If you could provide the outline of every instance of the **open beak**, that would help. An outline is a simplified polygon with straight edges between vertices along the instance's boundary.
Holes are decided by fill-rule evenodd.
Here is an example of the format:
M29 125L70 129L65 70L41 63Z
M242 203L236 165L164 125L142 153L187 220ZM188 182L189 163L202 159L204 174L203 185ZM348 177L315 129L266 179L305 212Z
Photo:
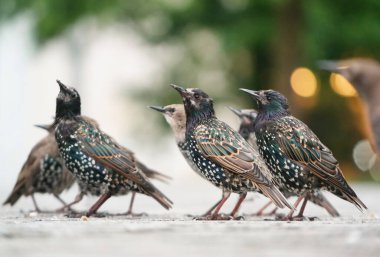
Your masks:
M243 115L242 111L238 109L234 108L230 106L227 106L228 110L229 109L235 114L239 117L241 118Z
M70 91L66 85L65 85L61 82L59 81L61 80L56 80L56 81L58 84L60 88L60 91L64 93L66 93L70 92Z
M182 97L186 97L190 96L190 93L184 88L173 84L169 85L175 89L175 90L179 92L179 93Z
M164 113L166 112L166 109L164 107L158 106L147 106L150 108L154 110L159 112Z

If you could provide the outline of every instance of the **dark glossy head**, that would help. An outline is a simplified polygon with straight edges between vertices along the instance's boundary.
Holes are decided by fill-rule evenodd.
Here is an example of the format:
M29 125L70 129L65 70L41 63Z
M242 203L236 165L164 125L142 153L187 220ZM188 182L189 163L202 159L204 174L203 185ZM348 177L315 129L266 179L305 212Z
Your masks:
M271 90L265 90L255 91L247 89L240 89L245 92L246 92L252 96L256 101L258 105L258 110L261 111L268 112L272 112L287 111L289 108L288 102L286 97L277 91Z
M257 116L257 111L254 109L238 109L231 107L227 107L240 118L241 122L239 128L239 134L246 140L250 139L250 134L255 132L254 131L254 127Z
M187 88L187 89L174 85L170 85L177 90L182 97L187 117L191 117L198 116L205 118L212 117L214 114L213 104L213 100L207 94L201 90L197 88Z
M56 102L56 119L67 118L77 116L81 114L81 102L80 97L78 93L74 88L68 87L62 83L58 80L57 81L57 82L60 88L60 91L57 97Z
M370 98L373 90L372 88L378 84L380 80L380 67L379 63L371 59L355 58L356 59L351 59L339 61L331 61L327 60L321 61L318 64L321 69L325 70L342 75L345 78L352 84L363 97Z

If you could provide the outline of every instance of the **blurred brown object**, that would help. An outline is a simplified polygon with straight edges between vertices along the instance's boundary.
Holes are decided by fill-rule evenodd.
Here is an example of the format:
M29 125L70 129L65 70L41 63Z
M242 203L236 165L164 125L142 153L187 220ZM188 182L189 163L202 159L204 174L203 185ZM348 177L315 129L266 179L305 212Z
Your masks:
M353 85L366 105L370 123L371 123L372 137L370 140L375 142L374 143L375 150L379 156L380 150L380 64L376 61L372 59L358 58L350 59L338 61L320 61L319 64L320 68L328 71L342 75L346 79Z

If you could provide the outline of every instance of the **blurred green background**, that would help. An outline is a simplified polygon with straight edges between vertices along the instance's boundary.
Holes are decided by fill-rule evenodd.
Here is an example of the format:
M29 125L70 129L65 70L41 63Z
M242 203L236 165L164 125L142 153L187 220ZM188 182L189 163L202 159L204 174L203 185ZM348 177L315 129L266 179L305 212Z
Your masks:
M89 21L100 30L115 24L128 27L144 39L146 44L172 49L171 54L175 55L175 59L158 78L151 79L145 87L134 86L133 94L147 105L154 103L168 104L179 101L178 96L171 90L167 89L168 83L177 83L183 86L204 88L218 103L227 102L241 108L252 108L255 104L249 97L238 91L239 87L258 89L272 88L284 93L289 99L293 114L303 120L313 129L323 142L332 149L344 170L347 178L361 180L372 180L370 173L359 172L352 160L352 149L359 140L368 137L368 128L361 102L349 86L345 84L332 87L330 74L317 70L316 62L322 59L338 59L356 57L367 57L380 59L380 0L351 1L343 0L211 0L204 1L188 0L153 0L149 1L133 0L126 1L118 0L99 1L95 0L72 1L66 0L0 0L0 21L5 22L21 15L27 15L31 21L36 47L42 47L57 37L69 38L74 46L78 45L78 36L72 37L72 28ZM157 116L157 122L167 129L162 118ZM162 61L156 58L157 64Z

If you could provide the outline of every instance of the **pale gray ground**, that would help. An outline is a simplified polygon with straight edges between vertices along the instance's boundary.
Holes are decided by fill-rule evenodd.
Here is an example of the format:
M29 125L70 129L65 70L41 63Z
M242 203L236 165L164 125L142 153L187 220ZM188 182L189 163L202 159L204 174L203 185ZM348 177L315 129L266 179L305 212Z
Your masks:
M173 182L173 186L166 186L164 191L175 200L176 207L168 213L146 197L140 196L137 199L136 211L148 211L152 215L134 219L123 216L103 218L92 218L87 221L67 218L61 215L31 215L26 212L31 208L30 199L23 200L13 208L0 208L0 256L92 256L204 256L312 256L380 256L380 222L377 215L380 211L380 188L379 184L353 185L356 191L371 210L363 215L354 207L328 194L329 198L342 214L342 218L330 219L325 212L311 205L306 214L319 217L319 221L297 222L285 222L273 221L273 217L261 218L246 217L246 221L194 221L185 214L199 214L208 208L219 195L217 190L209 192L210 185L194 187L198 190L190 193L188 185ZM118 197L109 201L102 209L104 211L121 212L126 210L129 202L129 197ZM250 196L254 201L246 201L242 213L251 213L267 200L262 197ZM42 207L52 206L57 207L54 200L47 197L39 197ZM82 209L90 205L95 199L90 198L84 201L77 209ZM233 197L224 210L228 212L235 201ZM75 190L64 196L67 200L74 194ZM187 190L182 192L178 189L183 187ZM200 181L190 180L190 184ZM25 215L19 210L23 207Z

